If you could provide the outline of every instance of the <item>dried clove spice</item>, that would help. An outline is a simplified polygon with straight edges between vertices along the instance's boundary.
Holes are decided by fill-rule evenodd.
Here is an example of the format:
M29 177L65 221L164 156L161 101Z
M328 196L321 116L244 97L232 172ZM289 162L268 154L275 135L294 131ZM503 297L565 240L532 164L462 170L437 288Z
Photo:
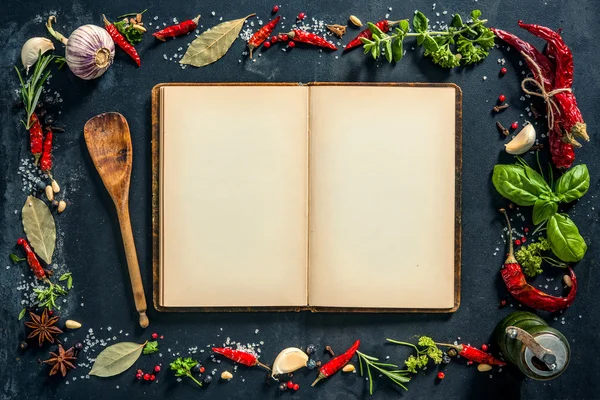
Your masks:
M505 103L501 105L497 105L493 107L493 112L497 113L508 108L509 106L509 104L507 103Z
M330 347L332 346L325 346L325 352L327 352L333 357L335 357L335 354L332 348Z
M503 126L498 120L496 123L496 125L497 127L500 132L501 133L505 136L508 136L510 133L510 131Z
M530 148L530 151L536 151L540 150L544 148L544 145L542 144L538 144L533 146Z
M346 32L347 25L331 24L330 25L326 25L327 29L339 37L340 37L341 39Z

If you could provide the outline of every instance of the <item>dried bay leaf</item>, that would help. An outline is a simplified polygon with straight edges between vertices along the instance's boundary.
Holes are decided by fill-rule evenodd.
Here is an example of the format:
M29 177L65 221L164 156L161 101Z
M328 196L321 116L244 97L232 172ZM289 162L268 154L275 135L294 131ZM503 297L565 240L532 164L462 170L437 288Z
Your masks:
M101 377L109 377L117 375L125 371L133 365L139 358L146 343L147 342L140 344L132 342L122 342L110 346L104 349L97 357L89 374Z
M206 66L216 61L225 55L237 38L243 26L246 19L255 15L251 14L243 18L224 22L203 33L191 43L182 59L180 61L181 64L187 64L198 67Z
M25 233L30 244L37 255L48 264L51 264L53 252L54 252L56 240L56 228L54 219L47 205L41 200L33 196L29 196L22 210L22 222Z

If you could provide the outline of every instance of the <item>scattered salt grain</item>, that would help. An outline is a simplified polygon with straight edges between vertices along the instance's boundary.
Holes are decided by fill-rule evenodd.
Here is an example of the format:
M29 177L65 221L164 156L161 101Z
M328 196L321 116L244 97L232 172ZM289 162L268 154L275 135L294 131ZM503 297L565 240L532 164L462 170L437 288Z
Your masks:
M212 11L211 14L213 16L217 15L216 14L215 11Z

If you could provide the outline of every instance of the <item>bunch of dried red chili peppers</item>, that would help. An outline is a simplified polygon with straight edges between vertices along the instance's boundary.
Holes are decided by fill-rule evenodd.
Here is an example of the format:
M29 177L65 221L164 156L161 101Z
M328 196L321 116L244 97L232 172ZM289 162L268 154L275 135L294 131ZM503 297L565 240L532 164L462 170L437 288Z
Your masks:
M575 97L571 89L573 81L573 57L570 49L564 42L559 32L543 26L532 24L526 24L519 20L519 26L547 42L544 54L539 51L529 43L506 31L492 28L493 32L501 39L519 51L525 59L533 74L533 78L526 78L522 83L522 88L526 93L543 98L546 102L551 156L554 163L558 168L567 169L573 164L575 157L573 148L582 146L575 138L580 138L589 142L586 125L584 122ZM533 85L538 91L530 91L526 85Z

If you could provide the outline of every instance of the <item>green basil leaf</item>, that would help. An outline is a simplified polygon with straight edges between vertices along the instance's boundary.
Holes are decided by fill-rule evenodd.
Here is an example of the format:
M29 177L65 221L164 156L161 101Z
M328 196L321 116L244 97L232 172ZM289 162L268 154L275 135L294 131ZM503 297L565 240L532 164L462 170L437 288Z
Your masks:
M552 252L561 260L565 262L576 262L581 260L584 256L587 250L587 246L584 240L579 233L577 226L574 223L566 214L556 214L549 219L547 226L547 239L550 244Z
M460 14L455 14L452 20L451 25L452 27L459 28L463 26L463 22L461 17Z
M557 180L555 192L563 202L571 202L580 198L588 191L590 184L590 178L588 169L586 165L582 164L574 167L568 171Z
M540 198L535 203L533 209L533 214L532 218L535 225L537 225L547 220L556 214L558 210L558 205L556 202L549 200L544 200Z
M423 43L425 49L431 53L434 53L439 50L439 47L437 43L431 36L427 35L425 35Z
M499 164L494 167L492 181L496 189L501 195L517 205L524 206L533 206L541 195L550 191L549 187L541 177L534 171L528 174L523 166L519 165L509 165ZM535 175L539 176L539 180Z
M399 22L399 26L401 30L405 33L409 32L410 26L408 20L402 20Z
M403 57L403 41L400 39L398 39L393 41L392 46L393 58L395 62L399 62Z
M417 12L414 16L413 21L413 27L416 33L422 33L424 32L428 29L429 21L425 15L422 12L418 11Z

